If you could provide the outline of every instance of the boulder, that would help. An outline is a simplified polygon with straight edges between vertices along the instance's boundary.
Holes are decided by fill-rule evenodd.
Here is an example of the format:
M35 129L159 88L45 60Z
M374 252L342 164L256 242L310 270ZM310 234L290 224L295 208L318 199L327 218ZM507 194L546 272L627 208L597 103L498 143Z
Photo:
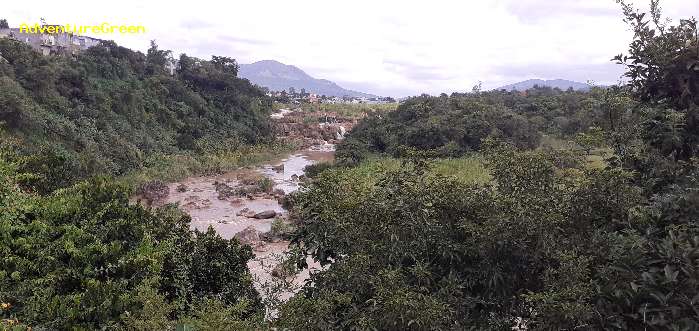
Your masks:
M224 183L214 182L214 186L217 193L218 193L218 197L216 197L220 200L224 200L230 197L238 195L235 193L237 193L235 189Z
M178 193L179 192L184 192L188 191L188 189L187 185L181 183L181 184L178 185L176 189Z
M258 242L260 241L260 237L259 233L254 227L250 226L240 232L236 233L234 237L244 244L249 244L253 243Z
M153 180L145 183L140 186L138 193L142 195L150 204L164 200L169 194L169 187L162 182L157 180Z
M244 217L251 218L256 216L256 213L248 208L247 207L242 209L236 213L236 216L240 216Z
M273 166L272 169L278 173L280 173L284 171L284 165L283 163L277 166Z
M267 244L265 242L261 241L256 243L253 245L253 250L256 252L267 252L268 250Z
M286 261L283 261L275 266L271 272L271 274L273 277L286 279L295 275L297 271L294 265L288 263L290 262Z
M261 212L254 215L254 218L259 219L267 219L274 218L277 214L277 212L273 210L268 210Z
M273 197L278 199L285 196L285 191L281 189L274 189L272 193L272 195Z
M210 200L206 199L201 199L200 197L196 196L190 196L184 199L185 204L182 205L185 210L199 209L203 209L210 208L212 204Z

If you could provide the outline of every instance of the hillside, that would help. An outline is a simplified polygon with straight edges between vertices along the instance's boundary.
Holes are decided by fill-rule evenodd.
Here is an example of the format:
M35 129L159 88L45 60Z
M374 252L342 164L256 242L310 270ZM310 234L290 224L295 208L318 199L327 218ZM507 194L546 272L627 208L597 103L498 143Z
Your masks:
M288 90L291 86L298 91L304 88L307 92L321 95L343 97L341 96L362 97L372 98L377 96L343 88L331 81L323 79L317 79L309 75L302 70L294 66L285 64L272 60L264 60L249 64L240 64L239 77L247 79L253 83L270 89L276 91Z
M17 147L22 155L40 151L43 156L53 155L64 163L66 173L59 174L64 184L69 184L69 178L81 178L97 174L121 175L156 163L155 158L177 155L196 156L269 142L272 138L268 115L271 111L271 102L262 91L245 80L236 78L237 65L233 59L217 57L210 62L181 55L179 72L172 75L163 68L171 52L157 49L157 45L153 45L146 55L109 42L93 47L74 58L61 56L43 56L26 44L7 39L0 39L0 52L5 60L0 63L0 112L1 134L18 140Z
M557 88L563 90L567 90L568 88L572 88L577 91L587 91L590 89L590 85L583 83L561 79L548 80L534 79L528 80L512 84L506 85L496 89L496 90L517 91L524 91L533 88L534 86L545 87Z
M573 140L576 135L586 131L589 127L602 124L604 111L599 107L585 109L582 105L591 104L598 105L602 102L599 88L589 92L576 91L572 93L543 87L529 89L527 95L499 90L482 92L476 95L467 93L441 97L422 96L410 98L402 102L395 111L370 115L360 121L338 147L336 156L340 164L357 164L372 155L401 155L407 150L419 150L433 156L444 157L460 157L480 150L484 141L491 139L506 141L520 149L533 149L539 146L544 135Z

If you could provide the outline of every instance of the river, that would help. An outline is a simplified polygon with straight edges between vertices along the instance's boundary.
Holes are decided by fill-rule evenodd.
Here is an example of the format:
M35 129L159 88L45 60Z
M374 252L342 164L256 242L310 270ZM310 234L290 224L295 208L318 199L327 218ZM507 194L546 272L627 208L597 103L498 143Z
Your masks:
M237 170L214 176L202 176L192 177L168 185L170 193L163 203L175 203L192 217L191 227L204 232L210 226L223 238L231 239L241 232L251 227L261 234L270 231L274 218L260 219L240 215L241 211L250 210L249 215L272 210L282 219L287 219L288 213L274 196L260 195L249 198L220 198L215 186L223 183L232 188L241 187L246 178L262 175L272 180L276 191L280 190L287 194L298 190L301 184L299 179L303 174L306 166L319 162L328 162L334 160L334 145L324 142L289 154L285 157L256 167ZM252 247L256 257L247 264L255 280L255 286L264 298L268 295L265 289L274 281L271 272L288 248L290 242L282 241L265 242L258 241L249 243ZM294 288L278 294L280 300L287 300L309 277L309 273L321 267L308 258L309 268L286 280L292 283ZM272 115L272 119L281 119L292 111L285 110ZM345 127L341 127L340 134L344 134Z

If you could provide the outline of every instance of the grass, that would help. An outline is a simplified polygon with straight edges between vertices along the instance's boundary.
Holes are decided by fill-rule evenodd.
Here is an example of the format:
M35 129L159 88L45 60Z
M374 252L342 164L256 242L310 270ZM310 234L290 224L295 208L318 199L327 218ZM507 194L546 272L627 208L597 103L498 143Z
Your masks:
M538 149L566 150L571 148L574 144L570 141L555 137L548 135L543 135L540 142Z
M243 167L255 165L274 159L294 149L295 146L276 144L274 145L261 145L244 147L238 150L221 152L202 155L178 154L173 155L157 154L148 157L143 167L119 177L118 181L132 187L138 187L142 184L152 180L159 180L165 182L175 182L191 176L200 175L212 175L234 170Z
M484 162L481 156L474 155L457 158L442 159L436 162L434 166L434 171L437 173L442 175L455 177L461 182L474 184L481 183L487 183L492 179L490 173L484 164Z
M607 165L605 160L613 155L613 150L607 147L598 148L591 150L590 154L588 155L583 152L581 147L571 141L566 140L548 135L544 135L538 148L539 150L543 149L564 150L575 150L581 153L583 158L584 166L589 169L604 169Z
M613 155L612 149L608 148L599 148L591 151L590 155L585 155L584 159L585 163L585 167L592 169L601 169L606 168L607 164L605 160Z
M318 104L311 104L305 103L300 105L293 105L275 104L275 109L287 108L291 109L300 107L302 111L311 113L316 112L335 112L340 116L355 119L363 118L366 114L376 112L386 112L395 110L399 103L377 104Z
M432 172L438 174L455 178L461 182L471 184L486 183L491 180L491 176L483 161L482 157L478 155L474 155L457 158L438 159L432 162ZM377 172L397 170L401 168L402 164L400 159L381 157L372 157L358 166L353 170L367 178L372 178Z

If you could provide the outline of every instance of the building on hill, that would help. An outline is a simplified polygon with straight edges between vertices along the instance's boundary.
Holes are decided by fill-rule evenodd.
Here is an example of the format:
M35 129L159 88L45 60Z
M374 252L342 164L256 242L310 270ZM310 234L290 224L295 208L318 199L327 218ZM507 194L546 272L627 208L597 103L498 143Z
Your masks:
M10 38L27 44L39 52L45 55L54 54L75 54L80 51L86 50L90 47L98 45L102 41L101 39L67 33L39 33L23 32L18 28L6 28L0 30L0 38ZM41 27L46 27L50 25L45 25Z

